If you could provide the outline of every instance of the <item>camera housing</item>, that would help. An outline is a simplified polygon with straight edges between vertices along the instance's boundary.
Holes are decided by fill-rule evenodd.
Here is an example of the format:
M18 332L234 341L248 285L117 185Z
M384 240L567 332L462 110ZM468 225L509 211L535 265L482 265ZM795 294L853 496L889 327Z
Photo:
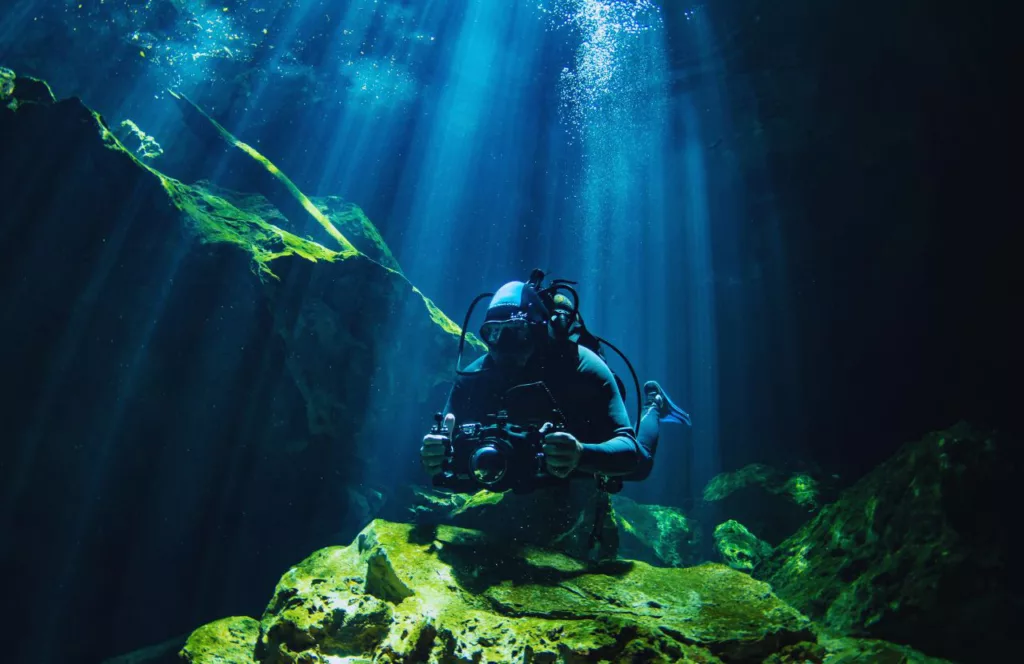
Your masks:
M503 410L495 415L493 423L470 422L457 426L450 436L441 473L434 476L433 486L467 493L485 489L495 492L512 491L516 493L528 493L538 488L566 482L567 478L558 478L546 471L543 447L543 435L537 425L519 425L510 421L507 412ZM431 432L439 435L442 430L442 415L438 412ZM557 423L551 431L561 429Z

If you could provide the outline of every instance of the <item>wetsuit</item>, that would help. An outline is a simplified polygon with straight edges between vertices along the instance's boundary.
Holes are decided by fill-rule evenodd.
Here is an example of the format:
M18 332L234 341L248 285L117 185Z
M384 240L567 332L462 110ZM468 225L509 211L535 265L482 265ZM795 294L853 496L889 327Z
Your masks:
M552 343L548 346L538 349L523 368L498 367L487 354L465 369L475 374L459 376L449 398L445 413L454 413L457 423L488 421L499 410L508 409L510 420L517 421L516 410L522 411L521 418L538 421L562 417L564 428L583 444L583 454L574 476L599 473L610 476L626 475L649 470L651 460L645 448L638 444L613 374L604 361L591 350L573 343ZM519 400L510 387L540 382L547 387L557 411L542 407L518 406Z
M593 475L617 476L649 471L651 458L637 441L613 374L601 358L588 349L573 343L553 343L538 350L522 368L498 367L492 358L484 356L465 369L474 374L458 376L444 412L455 414L456 425L475 421L487 423L497 411L507 409L510 421L525 424L557 420L584 445L580 463L568 481L520 495L507 492L498 504L480 500L473 509L461 509L449 523L486 530L496 537L510 539L513 544L529 542L563 550L578 557L593 555L594 536L599 546L598 558L614 557L618 540L617 529L610 515L610 495L599 489ZM520 398L523 393L515 386L542 383L550 399Z

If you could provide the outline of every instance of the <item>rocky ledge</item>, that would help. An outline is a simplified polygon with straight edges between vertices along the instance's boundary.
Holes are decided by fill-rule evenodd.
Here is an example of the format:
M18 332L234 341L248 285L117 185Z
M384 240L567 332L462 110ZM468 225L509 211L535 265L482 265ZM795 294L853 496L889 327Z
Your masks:
M1021 596L1018 575L1011 573L1010 524L1002 517L1014 501L1018 446L995 434L978 431L963 423L904 446L897 454L856 483L780 546L754 574L770 582L775 591L832 633L874 637L909 644L962 662L1000 661L1013 648Z
M773 593L768 585L715 562L688 568L660 568L628 560L591 567L556 552L530 547L514 550L492 548L480 531L446 526L418 526L375 520L349 546L321 549L283 575L261 619L234 616L204 626L193 632L181 654L190 664L212 664L222 662L271 664L461 662L685 662L709 664L724 662L935 662L907 648L858 639L818 640L810 621Z

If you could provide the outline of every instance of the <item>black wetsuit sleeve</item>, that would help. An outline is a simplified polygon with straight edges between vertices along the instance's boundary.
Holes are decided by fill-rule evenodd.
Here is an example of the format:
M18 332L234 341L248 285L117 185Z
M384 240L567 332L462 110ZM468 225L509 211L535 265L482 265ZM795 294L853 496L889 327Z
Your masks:
M578 470L587 473L599 473L611 476L625 475L633 472L650 462L646 452L638 443L613 374L606 364L596 354L581 351L579 371L592 388L587 390L593 400L587 407L592 413L590 420L592 425L588 434L588 439L602 442L583 442L583 452Z

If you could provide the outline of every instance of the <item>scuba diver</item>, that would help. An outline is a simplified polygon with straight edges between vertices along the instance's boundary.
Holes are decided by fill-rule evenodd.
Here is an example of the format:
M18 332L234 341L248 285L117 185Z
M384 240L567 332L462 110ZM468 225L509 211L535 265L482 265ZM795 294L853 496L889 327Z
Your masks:
M689 416L675 405L655 381L645 384L645 399L637 418L641 439L633 432L623 398L624 386L602 358L600 344L615 347L588 332L578 311L578 297L570 282L559 280L544 288L543 273L536 269L528 282L513 281L474 300L464 322L457 364L457 379L432 431L424 437L420 451L422 465L437 486L471 494L481 489L509 493L483 513L477 524L468 515L455 525L478 527L502 523L514 542L530 542L561 549L582 559L596 552L599 560L614 558L617 548L617 528L610 516L610 494L621 489L623 480L640 481L650 474L661 422L689 422ZM489 351L464 369L460 368L466 328L477 301L492 295L480 334Z

